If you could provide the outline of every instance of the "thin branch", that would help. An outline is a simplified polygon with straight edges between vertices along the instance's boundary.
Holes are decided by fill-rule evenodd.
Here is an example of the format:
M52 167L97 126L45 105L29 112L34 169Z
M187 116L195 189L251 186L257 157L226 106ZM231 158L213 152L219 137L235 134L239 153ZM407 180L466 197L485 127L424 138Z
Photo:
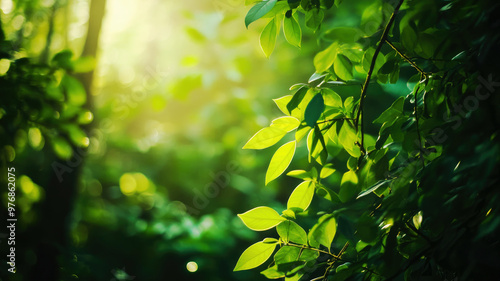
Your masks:
M303 245L294 244L289 242L284 245L290 246L297 247L297 248L313 250L322 253L327 254L331 256L337 260L339 260L341 259L337 256L326 251L325 251L318 249L310 247Z
M364 153L364 133L363 118L361 118L361 113L363 111L364 103L368 86L375 67L375 63L379 53L380 53L382 46L386 39L389 33L390 28L394 22L396 14L398 13L401 6L404 0L400 0L390 18L377 45L377 47L374 53L368 73L365 81L363 85L362 90L360 97L360 101L355 124L357 129L360 119L361 119L361 148Z
M428 76L426 72L424 71L407 56L398 49L387 39L384 41L393 49L397 52L399 56L400 56L413 67L426 79Z
M420 85L419 85L414 94L414 110L415 116L418 141L419 145L419 149L420 153L419 158L421 159L422 165L422 169L426 168L425 167L425 161L423 157L422 152L424 151L422 143L422 139L420 131L419 123L418 110L418 92L420 89ZM421 73L421 77L422 75L426 80L425 76L426 78L425 74Z
M344 117L342 118L338 118L328 119L321 121L320 121L315 124L319 124L317 125L333 121L348 120L355 120L352 118L348 118Z

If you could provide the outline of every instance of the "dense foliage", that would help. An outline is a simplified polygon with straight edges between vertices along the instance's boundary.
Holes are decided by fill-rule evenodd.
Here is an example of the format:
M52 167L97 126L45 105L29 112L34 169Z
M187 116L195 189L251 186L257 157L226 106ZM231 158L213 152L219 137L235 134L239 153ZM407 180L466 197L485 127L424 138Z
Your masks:
M233 270L238 271L258 267L274 256L261 273L269 279L308 280L492 280L498 279L500 221L498 204L499 158L500 99L497 90L500 85L498 71L500 39L498 14L500 7L496 1L450 1L393 1L267 0L245 2L252 5L244 19L247 26L263 17L267 22L260 35L260 44L267 57L272 53L281 29L289 44L300 47L304 27L314 30L314 38L322 49L314 57L315 72L310 79L289 87L293 93L273 100L284 115L256 133L245 145L244 149L264 149L283 141L270 160L265 179L266 185L285 172L297 152L307 149L309 163L286 174L300 180L296 186L290 186L286 209L277 211L271 207L260 206L238 215L246 226L256 232L276 228L277 234L269 231L267 238L248 247L241 255ZM384 93L389 93L393 101L387 102ZM378 111L377 106L383 102L386 109Z

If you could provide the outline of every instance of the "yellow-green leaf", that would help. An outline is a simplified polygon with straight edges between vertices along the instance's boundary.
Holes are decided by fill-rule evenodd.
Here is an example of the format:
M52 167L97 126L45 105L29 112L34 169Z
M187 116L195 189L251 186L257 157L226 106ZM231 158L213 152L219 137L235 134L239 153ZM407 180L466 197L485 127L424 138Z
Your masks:
M360 187L358 185L358 178L355 172L353 171L349 171L345 173L344 173L342 177L340 188L339 196L340 200L344 203L356 198L360 191Z
M307 234L303 228L293 221L288 220L279 224L276 229L281 238L286 242L290 242L289 241L304 245L307 245Z
M339 54L338 54L334 62L334 70L336 75L340 78L345 81L351 80L353 77L353 66L351 62L345 55Z
M290 163L294 155L296 147L296 141L290 141L282 146L276 151L271 160L269 166L267 170L265 183L266 185L270 182L275 179L279 176L286 170Z
M238 216L243 222L247 227L255 231L262 231L267 230L277 225L286 219L282 217L273 209L269 207L265 206L260 206L262 207L257 207L246 212L242 214L238 214Z
M330 214L326 214L319 219L317 224L315 224L309 233L308 237L310 245L314 247L318 247L320 243L329 249L334 237L336 233L337 226L335 218Z
M337 56L338 48L338 43L334 41L329 47L322 51L317 54L314 58L314 65L316 69L316 73L321 73L325 71L332 65L335 60Z
M263 149L271 146L275 144L280 140L286 135L287 131L279 127L275 126L270 126L272 127L267 127L260 130L243 146L243 149Z
M299 24L294 16L289 16L291 17L284 17L283 24L283 30L286 40L292 45L300 48L301 44L302 32Z
M274 251L277 244L275 243L267 243L262 241L254 244L247 248L242 254L238 260L236 265L233 271L238 271L251 269L256 267L264 263L271 256Z
M330 163L328 164L326 164L321 170L320 174L320 178L326 178L328 177L336 171L336 169L334 169L332 164Z
M287 131L285 132L289 132L299 127L300 123L300 122L297 118L288 116L284 116L286 117L281 117L273 120L271 126L272 127L278 128Z
M313 198L315 187L314 183L310 181L304 181L296 187L290 196L287 203L287 209L298 208L302 209L304 212L308 208Z
M266 56L266 58L270 56L274 49L279 29L277 24L276 22L276 18L273 18L266 26L263 30L260 36L260 44L262 49Z

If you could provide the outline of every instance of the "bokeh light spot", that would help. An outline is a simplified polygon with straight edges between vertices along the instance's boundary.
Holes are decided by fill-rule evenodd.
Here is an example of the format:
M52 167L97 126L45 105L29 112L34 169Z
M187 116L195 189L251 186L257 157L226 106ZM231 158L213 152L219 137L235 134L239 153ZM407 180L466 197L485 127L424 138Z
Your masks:
M198 269L198 264L196 262L192 261L191 261L187 263L186 267L189 272L196 272Z

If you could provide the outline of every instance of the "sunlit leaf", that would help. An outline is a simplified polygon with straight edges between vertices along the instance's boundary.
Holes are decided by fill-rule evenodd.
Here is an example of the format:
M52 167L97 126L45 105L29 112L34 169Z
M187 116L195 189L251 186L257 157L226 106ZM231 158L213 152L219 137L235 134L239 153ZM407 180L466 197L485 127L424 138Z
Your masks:
M301 47L302 32L299 24L294 16L289 16L291 17L284 17L283 24L283 29L286 40L292 45L297 47Z
M307 245L307 234L303 228L293 221L288 220L279 224L276 229L281 238L287 243L290 241L293 242L304 245Z
M257 267L265 262L271 256L274 251L277 244L261 242L257 242L249 247L241 254L233 271L238 271L251 269Z
M260 36L260 44L262 49L266 56L267 57L269 57L273 51L275 46L276 40L279 30L279 29L276 22L276 17L269 22L263 30Z
M290 112L287 106L292 99L294 97L291 95L287 95L280 98L274 99L273 100L280 110L285 114L289 116L290 114Z
M245 24L248 29L249 24L250 24L260 18L266 14L276 5L277 1L278 0L267 0L256 3L251 9L250 9L245 18Z
M326 178L328 177L336 171L337 170L333 168L333 164L329 163L322 167L320 174L320 178Z
M332 65L335 60L337 56L338 48L338 43L334 41L329 47L322 51L317 54L314 58L314 64L316 71L316 73L321 73L325 71Z
M270 182L275 179L283 173L289 165L294 155L296 147L296 141L290 141L282 146L276 151L271 160L269 166L267 170L265 183L266 185Z
M289 116L285 117L281 117L273 120L271 126L271 127L275 127L287 131L285 132L289 132L299 127L300 123L300 122L297 118L293 117L287 117Z
M304 212L308 208L313 198L315 187L314 183L310 181L304 181L296 187L290 196L287 203L287 209L298 208L302 209Z
M243 149L263 149L271 146L275 144L280 140L286 135L287 131L283 129L278 126L270 126L272 127L267 127L260 130L243 146Z
M349 171L345 173L344 173L342 177L340 188L339 197L342 202L347 202L353 199L359 194L358 177L354 171Z
M321 244L329 249L337 230L337 226L335 218L331 214L323 215L313 227L309 233L308 237L310 245L314 247L318 247Z
M261 207L257 207L246 212L242 214L238 214L238 216L248 228L257 231L263 231L272 228L280 223L286 219L282 217L273 209L269 207L263 206Z
M345 81L351 80L353 77L353 66L351 62L346 56L342 54L338 54L333 64L335 73L339 78Z

